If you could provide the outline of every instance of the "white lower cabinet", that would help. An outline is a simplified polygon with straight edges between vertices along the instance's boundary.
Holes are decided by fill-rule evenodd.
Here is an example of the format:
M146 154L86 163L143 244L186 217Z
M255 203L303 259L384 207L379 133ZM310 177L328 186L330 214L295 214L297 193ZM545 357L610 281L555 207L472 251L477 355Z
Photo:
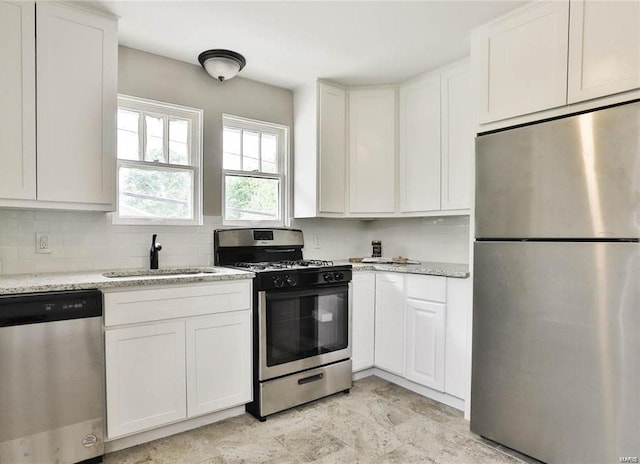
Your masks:
M447 306L446 277L418 275L406 275L405 307L406 315L405 335L406 341L405 362L406 366L405 377L409 380L424 386L440 391L444 391L445 357L445 329Z
M472 289L473 283L472 279L446 278L447 305L446 310L445 363L444 392L461 399L468 397L470 376L470 333L472 298Z
M252 397L251 280L238 281L148 288L132 290L105 290L105 349L107 405L107 435L110 440L193 417L248 403Z
M352 336L351 340L352 352L352 367L353 371L357 371L375 366L374 365L374 356L375 308L375 273L369 272L359 272L353 274L351 292L352 290Z
M445 349L445 316L446 306L442 303L406 298L406 379L439 391L444 391Z
M148 324L105 331L105 352L107 368L107 398L108 432L109 437L118 437L186 418L185 339L185 326L183 321Z
M467 398L470 364L468 358L468 327L470 319L472 280L466 279L388 272L354 273L352 292L352 354L354 371L374 367L387 371L422 386L462 399ZM372 351L376 354L372 361L368 354ZM375 332L375 341L370 337ZM376 318L372 322L374 310ZM375 276L375 289L372 283Z
M189 417L220 410L250 401L252 396L251 349L247 349L252 346L250 327L251 321L251 311L240 311L193 318L186 321L187 397L187 412Z
M405 317L404 304L404 278L403 274L387 273L376 273L375 305L375 366L401 376L404 376L404 321Z

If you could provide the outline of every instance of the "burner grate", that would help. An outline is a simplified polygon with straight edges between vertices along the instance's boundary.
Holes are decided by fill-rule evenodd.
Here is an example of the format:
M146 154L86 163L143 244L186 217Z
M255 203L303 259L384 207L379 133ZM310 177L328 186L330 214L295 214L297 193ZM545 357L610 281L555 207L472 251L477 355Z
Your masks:
M234 267L255 271L302 268L315 267L328 267L334 265L332 261L322 260L283 260L285 261L265 262L238 262L234 264Z

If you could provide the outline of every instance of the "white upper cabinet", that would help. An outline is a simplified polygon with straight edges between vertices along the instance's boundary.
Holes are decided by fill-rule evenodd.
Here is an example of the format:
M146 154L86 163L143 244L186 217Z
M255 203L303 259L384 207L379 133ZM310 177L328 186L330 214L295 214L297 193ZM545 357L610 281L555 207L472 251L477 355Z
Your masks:
M480 101L480 123L485 123L565 105L567 100L567 63L569 6L568 2L547 0L534 3L515 13L476 30L473 45L474 51L479 57Z
M395 148L396 88L378 88L376 89L361 89L349 91L349 209L351 213L364 214L395 213L395 167L396 163Z
M295 90L294 98L294 217L298 218L322 216L340 217L345 215L347 154L346 143L346 92L343 88L324 82L315 82Z
M0 2L0 54L4 62L0 70L0 150L2 165L0 172L0 198L36 200L35 103L35 6L33 2Z
M399 91L399 168L400 212L421 212L441 210L441 102L440 73L432 73L402 85Z
M506 16L475 30L472 35L472 54L479 94L479 123L484 126L483 130L491 130L595 108L638 98L640 86L640 1L564 0L542 0L528 5Z
M319 201L319 212L334 213L345 213L346 157L346 93L344 89L328 85L324 83L318 83L318 115L319 125L318 129Z
M469 214L472 184L471 175L474 149L475 107L470 88L469 60L466 59L413 79L398 86L342 88L322 81L297 88L294 94L294 217L358 217L363 218L454 215Z
M640 1L620 1L612 2L581 0L571 0L570 9L570 21L568 102L572 103L625 91L640 87Z
M442 175L441 186L441 210L467 210L471 208L472 188L472 166L474 161L475 145L475 126L474 109L469 66L469 60L464 60L445 69L441 75L442 134L441 151L441 171Z
M58 2L0 2L0 50L6 63L0 72L0 150L2 154L2 170L0 174L0 207L44 208L109 211L115 208L115 176L117 68L117 24L116 19Z
M117 24L113 19L55 2L42 2L37 5L36 20L37 36L37 88L38 92L37 133L38 160L37 164L38 200L60 202L95 204L97 209L112 209L114 202L115 177L115 115L117 88Z
M471 177L474 148L474 132L473 101L471 93L469 66L467 59L403 84L400 88L399 111L399 170L400 212L410 215L448 213L453 214L467 214L471 203Z

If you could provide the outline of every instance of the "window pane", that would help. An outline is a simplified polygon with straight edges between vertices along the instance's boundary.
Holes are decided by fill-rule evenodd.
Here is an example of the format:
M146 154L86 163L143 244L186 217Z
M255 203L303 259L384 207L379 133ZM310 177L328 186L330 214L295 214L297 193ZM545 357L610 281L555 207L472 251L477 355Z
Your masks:
M243 133L243 145L242 147L243 151L242 155L243 161L243 165L242 170L247 171L252 171L259 170L259 140L260 132L245 131Z
M120 129L137 133L140 115L138 112L124 109L118 109L117 116L117 123L118 129Z
M261 136L261 141L262 145L261 149L262 161L262 172L273 173L277 173L277 136L273 134L267 134L263 133Z
M118 128L117 135L117 157L121 159L139 160L139 144L138 123L140 115L138 112L121 109L118 109L117 118L117 124Z
M242 131L239 129L235 129L227 127L223 127L223 169L241 170L241 137Z
M225 152L223 161L224 165L224 169L233 170L241 170L241 156L236 154L230 153Z
M185 120L170 119L169 122L169 162L174 164L189 165L189 149L188 142L189 122Z
M164 135L163 118L145 115L146 133L146 148L144 160L152 162L156 161L165 162L163 148Z
M225 175L225 219L230 220L279 220L279 199L280 179L270 179Z
M120 159L139 160L139 138L137 132L136 133L124 130L118 129L117 136L117 157Z
M193 194L193 171L179 171L121 166L119 170L119 216L124 217L192 219L191 199Z

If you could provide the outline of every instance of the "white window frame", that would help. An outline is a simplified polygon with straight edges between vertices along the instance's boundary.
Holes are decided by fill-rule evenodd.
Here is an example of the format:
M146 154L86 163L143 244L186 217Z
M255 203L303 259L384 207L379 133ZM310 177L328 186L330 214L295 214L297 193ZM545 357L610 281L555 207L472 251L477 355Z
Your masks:
M237 226L258 226L273 227L290 226L290 208L291 188L289 180L290 167L289 146L289 127L284 125L226 114L222 114L222 126L271 134L276 134L279 141L277 158L278 174L255 171L248 171L224 169L224 152L222 158L222 199L222 225ZM226 175L236 176L275 179L279 179L280 183L279 201L280 205L279 212L280 220L231 220L226 218Z
M191 163L187 165L143 161L146 142L143 117L139 119L140 160L127 160L117 158L116 171L116 181L117 189L116 202L117 208L112 217L112 223L120 225L203 225L203 127L204 111L200 109L126 95L118 94L118 108L136 111L155 116L188 120L190 121L190 133L189 137L190 147L189 156ZM119 213L120 209L119 200L120 196L119 169L124 166L158 168L168 171L187 172L193 172L193 195L192 199L193 217L189 219L163 218L143 218L121 217ZM168 161L168 133L165 129L164 135L163 150Z

